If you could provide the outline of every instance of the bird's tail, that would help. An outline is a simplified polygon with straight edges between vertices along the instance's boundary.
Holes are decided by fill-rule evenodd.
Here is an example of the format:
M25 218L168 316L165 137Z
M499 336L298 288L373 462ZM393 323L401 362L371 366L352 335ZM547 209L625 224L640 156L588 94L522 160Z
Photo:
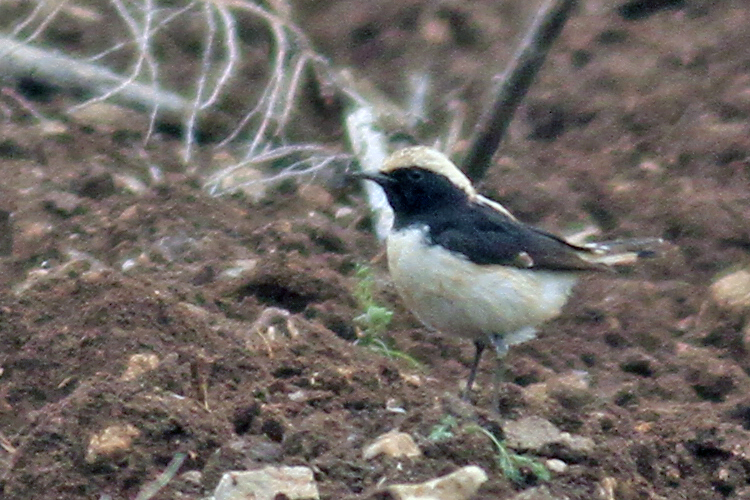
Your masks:
M587 254L582 255L583 258L591 262L604 264L609 266L630 265L642 259L656 258L664 255L675 246L660 238L633 238L583 244L582 247L588 250Z

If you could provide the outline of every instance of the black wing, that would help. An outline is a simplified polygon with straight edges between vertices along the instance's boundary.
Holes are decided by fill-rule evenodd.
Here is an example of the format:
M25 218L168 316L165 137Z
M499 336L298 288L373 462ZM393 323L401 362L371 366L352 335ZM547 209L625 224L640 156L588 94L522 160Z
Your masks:
M554 235L516 221L488 206L471 203L459 209L455 205L441 214L437 214L428 224L432 241L452 251L462 254L475 263L482 265L508 265L516 267L555 270L607 270L607 266L585 260L578 254L591 250L573 245Z

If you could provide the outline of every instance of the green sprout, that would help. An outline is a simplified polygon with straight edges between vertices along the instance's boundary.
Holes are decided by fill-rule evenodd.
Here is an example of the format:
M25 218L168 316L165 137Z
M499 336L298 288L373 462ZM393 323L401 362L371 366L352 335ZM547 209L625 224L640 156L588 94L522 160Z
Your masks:
M370 348L391 359L403 359L413 366L419 367L420 363L415 359L407 354L395 348L392 341L385 336L393 316L393 311L378 304L374 299L375 277L370 267L363 265L358 265L355 274L358 280L353 293L361 308L364 312L354 318L354 322L359 326L358 340L354 343Z
M493 434L486 429L478 425L472 425L465 428L469 432L477 432L483 434L488 437L496 448L496 461L500 469L505 477L518 484L523 483L524 479L520 468L528 468L535 477L544 482L548 481L552 478L549 470L540 462L532 458L514 453L509 451L506 445L502 442Z
M457 419L451 415L445 415L431 430L427 438L429 441L436 442L444 441L453 437L454 435L453 429L458 425Z

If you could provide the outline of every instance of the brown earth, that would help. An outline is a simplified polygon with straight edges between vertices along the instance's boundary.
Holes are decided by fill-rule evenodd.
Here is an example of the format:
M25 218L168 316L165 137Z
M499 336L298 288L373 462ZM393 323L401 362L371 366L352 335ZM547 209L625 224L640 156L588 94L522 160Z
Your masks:
M180 472L155 498L201 498L212 491L223 471L273 464L309 465L315 472L322 499L374 498L381 484L422 481L471 463L482 466L490 476L475 498L507 498L538 483L531 474L523 484L512 483L499 472L489 440L466 429L473 421L496 432L502 419L536 415L596 442L592 453L572 457L554 449L538 459L560 457L570 466L546 483L556 498L677 499L750 498L750 330L743 315L720 312L709 301L708 286L720 274L747 262L750 237L750 6L742 0L654 2L582 0L515 120L494 167L479 189L502 201L523 220L563 234L595 223L603 237L664 236L680 250L620 277L593 276L583 281L561 318L545 326L537 340L511 349L500 414L491 409L491 363L483 364L473 404L462 404L456 397L473 351L468 343L426 332L403 308L389 284L378 244L369 231L362 193L333 179L322 187L304 181L275 187L260 204L240 197L211 198L200 187L206 168L180 166L179 140L164 132L143 148L144 117L113 126L79 123L64 112L77 98L54 90L7 81L0 99L1 207L13 212L13 253L0 261L0 494L5 499L131 498L162 471L178 451L188 453ZM435 108L458 104L471 124L485 105L490 79L508 58L532 7L521 2L313 1L294 2L295 16L321 52L340 65L351 65L398 101L406 96L405 78L415 69L433 74ZM377 301L396 311L388 333L397 348L421 361L421 369L354 344L361 307L355 297L357 265L374 261ZM425 453L420 459L362 459L362 447L393 427L412 434ZM109 45L63 18L47 32L46 41L85 54ZM130 426L132 443L117 455L95 458L86 455L92 438L113 425ZM300 111L293 134L314 134L344 148L335 116ZM198 64L198 56L175 41L163 48L178 80L181 65ZM243 42L260 57L269 50L266 32L251 23ZM250 99L265 77L248 62L238 100ZM139 375L122 377L133 355L155 355L159 365ZM452 438L433 443L427 436L449 414L459 419ZM590 387L570 392L563 380L584 371ZM21 104L21 99L63 131L55 131ZM650 13L637 5L667 5ZM210 156L212 144L203 144L199 156ZM162 168L163 178L149 174L152 165ZM425 134L445 129L433 122Z

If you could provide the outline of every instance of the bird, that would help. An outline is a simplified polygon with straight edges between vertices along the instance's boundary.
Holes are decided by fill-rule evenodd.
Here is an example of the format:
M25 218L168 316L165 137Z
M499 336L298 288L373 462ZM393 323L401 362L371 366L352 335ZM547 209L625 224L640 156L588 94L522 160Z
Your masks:
M655 256L663 252L666 243L660 238L628 239L579 244L522 222L501 204L477 193L471 182L446 155L431 147L411 146L397 151L387 157L378 172L358 172L355 177L377 183L383 190L394 215L392 226L386 238L386 253L390 277L405 304L425 326L441 333L474 341L475 351L463 395L466 399L472 389L483 352L490 346L494 348L497 362L495 388L502 380L503 360L510 346L535 338L538 327L559 315L581 275L587 272L612 271L614 266L631 264L642 258Z

